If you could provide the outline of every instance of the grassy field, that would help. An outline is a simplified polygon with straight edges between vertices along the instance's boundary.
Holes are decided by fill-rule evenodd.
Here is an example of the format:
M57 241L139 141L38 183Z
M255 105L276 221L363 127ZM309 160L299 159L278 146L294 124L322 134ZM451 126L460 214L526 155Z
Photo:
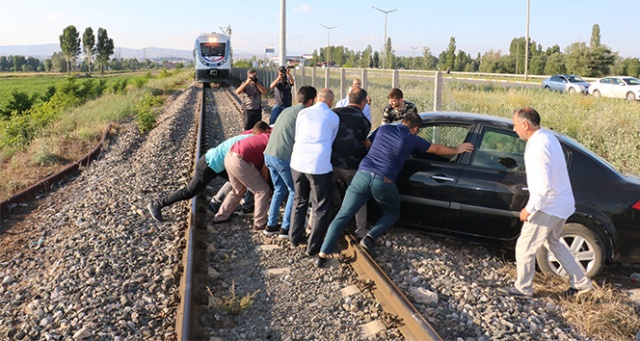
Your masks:
M621 99L599 98L577 94L573 95L546 91L541 88L526 88L515 86L506 88L501 85L475 85L461 81L445 83L443 87L442 104L442 111L456 111L478 113L511 118L514 110L529 106L535 108L542 116L542 125L567 135L594 152L621 171L640 175L640 103L630 102ZM399 82L404 94L404 99L416 104L420 112L432 111L434 106L434 81L417 80L401 75ZM387 94L391 87L392 79L390 74L370 73L367 78L367 90L372 100L371 105L374 128L380 124L384 106L388 103ZM330 76L329 87L339 94L339 73L333 70ZM315 88L324 88L324 72L317 72ZM359 72L346 72L347 81L360 76ZM305 79L305 84L311 84L311 73L307 72Z
M16 192L29 186L64 167L68 163L79 159L95 146L110 123L116 123L126 120L135 118L139 110L139 104L151 96L166 96L181 88L192 80L192 73L185 70L166 77L157 78L158 71L143 85L137 87L135 79L146 73L138 73L120 74L109 77L107 85L120 80L127 79L131 81L124 92L115 93L108 90L104 95L83 105L64 112L56 123L41 131L25 150L0 150L0 176L3 180L0 184L0 200L4 199ZM57 81L63 82L65 78L50 77L45 89ZM29 78L23 78L13 83L22 86L29 83Z

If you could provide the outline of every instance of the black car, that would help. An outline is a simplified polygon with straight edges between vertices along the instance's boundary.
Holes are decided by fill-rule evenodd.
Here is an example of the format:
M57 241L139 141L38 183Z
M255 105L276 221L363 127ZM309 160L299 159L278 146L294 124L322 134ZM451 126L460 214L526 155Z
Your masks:
M444 157L428 153L418 153L411 156L406 162L397 180L397 184L401 197L401 212L398 224L432 233L513 249L521 230L520 211L527 203L528 195L524 165L525 142L514 132L511 120L484 115L464 113L439 112L421 114L423 125L418 135L429 141L455 147L464 142L471 142L475 147L474 152ZM569 217L562 233L562 237L589 277L598 275L606 261L629 262L640 262L640 178L622 174L609 164L570 138L554 132L561 143L567 162L576 204L576 212ZM545 273L567 274L551 253L543 247L536 257L540 268ZM371 207L374 216L376 208Z

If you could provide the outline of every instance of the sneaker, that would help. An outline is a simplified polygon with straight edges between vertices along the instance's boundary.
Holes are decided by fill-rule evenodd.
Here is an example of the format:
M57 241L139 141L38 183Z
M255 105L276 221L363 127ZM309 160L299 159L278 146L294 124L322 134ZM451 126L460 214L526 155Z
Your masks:
M209 210L213 212L214 214L218 212L221 206L221 203L214 201L210 201L209 205L208 206Z
M280 232L280 228L277 226L267 226L264 230L263 232L264 234L269 236L277 234Z
M153 204L155 203L149 203L147 207L149 209L148 210L153 218L155 220L158 222L164 222L161 211L161 208L160 208Z
M593 289L592 285L587 288L579 290L575 288L571 287L566 290L562 292L561 297L565 299L575 296L578 296L589 292L593 290Z
M289 239L289 231L290 230L281 228L278 235L278 238L283 239Z
M360 242L360 244L370 255L370 256L375 258L376 254L375 249L375 242L371 236L367 235L367 236L363 238Z
M501 291L509 296L511 296L517 298L529 298L533 296L522 292L516 288L514 287L510 287L512 288L504 289L499 289L497 290Z
M216 221L214 217L214 219L212 223L215 225L229 222L234 219L238 217L239 215L236 213L232 213L227 219L223 220Z

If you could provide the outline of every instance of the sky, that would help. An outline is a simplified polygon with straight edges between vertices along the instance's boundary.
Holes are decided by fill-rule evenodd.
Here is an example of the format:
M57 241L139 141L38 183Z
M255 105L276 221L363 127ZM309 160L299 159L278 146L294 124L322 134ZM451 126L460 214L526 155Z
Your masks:
M428 47L433 55L437 56L448 47L450 37L455 37L457 52L464 51L473 57L491 50L507 54L511 39L525 36L527 25L527 0L398 0L394 1L362 0L286 0L286 51L289 56L313 52L330 44L334 46L342 45L351 50L362 51L370 44L374 51L382 49L385 31L385 15L371 6L387 11L397 10L387 14L387 35L397 56L420 56L424 47ZM144 0L114 0L104 1L70 0L0 0L0 46L15 45L57 44L65 26L74 25L81 35L88 26L97 34L98 27L105 28L117 47L139 49L151 47L192 50L195 38L203 32L221 32L221 27L231 27L232 48L236 51L245 51L264 57L265 47L275 47L277 56L280 52L280 0L192 1ZM544 49L558 44L563 52L567 46L578 41L589 43L593 25L599 24L601 32L601 42L623 57L640 57L640 37L636 26L640 5L639 0L530 0L529 23L529 37ZM328 30L320 24L336 28Z

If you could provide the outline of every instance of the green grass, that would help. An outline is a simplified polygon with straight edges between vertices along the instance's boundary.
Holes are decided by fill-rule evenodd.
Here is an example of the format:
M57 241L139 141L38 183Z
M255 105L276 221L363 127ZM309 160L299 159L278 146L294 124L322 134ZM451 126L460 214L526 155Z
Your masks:
M535 108L542 116L542 125L562 133L574 139L610 163L621 171L634 174L640 174L640 103L630 102L621 99L599 98L577 94L573 95L546 91L541 88L523 88L516 85L505 88L501 85L475 85L461 81L444 83L443 88L441 110L478 113L510 118L515 110L528 106ZM371 99L372 119L372 128L376 128L381 122L383 108L388 104L387 93L391 89L392 79L390 72L383 74L375 72L368 72L366 89ZM433 111L434 103L434 82L430 80L418 80L407 77L405 73L401 73L399 81L405 99L416 104L420 112ZM331 69L329 87L340 97L339 69ZM324 70L317 68L315 88L324 88ZM346 77L348 84L355 77L361 77L361 73L347 70ZM304 84L311 84L311 68L306 68Z

